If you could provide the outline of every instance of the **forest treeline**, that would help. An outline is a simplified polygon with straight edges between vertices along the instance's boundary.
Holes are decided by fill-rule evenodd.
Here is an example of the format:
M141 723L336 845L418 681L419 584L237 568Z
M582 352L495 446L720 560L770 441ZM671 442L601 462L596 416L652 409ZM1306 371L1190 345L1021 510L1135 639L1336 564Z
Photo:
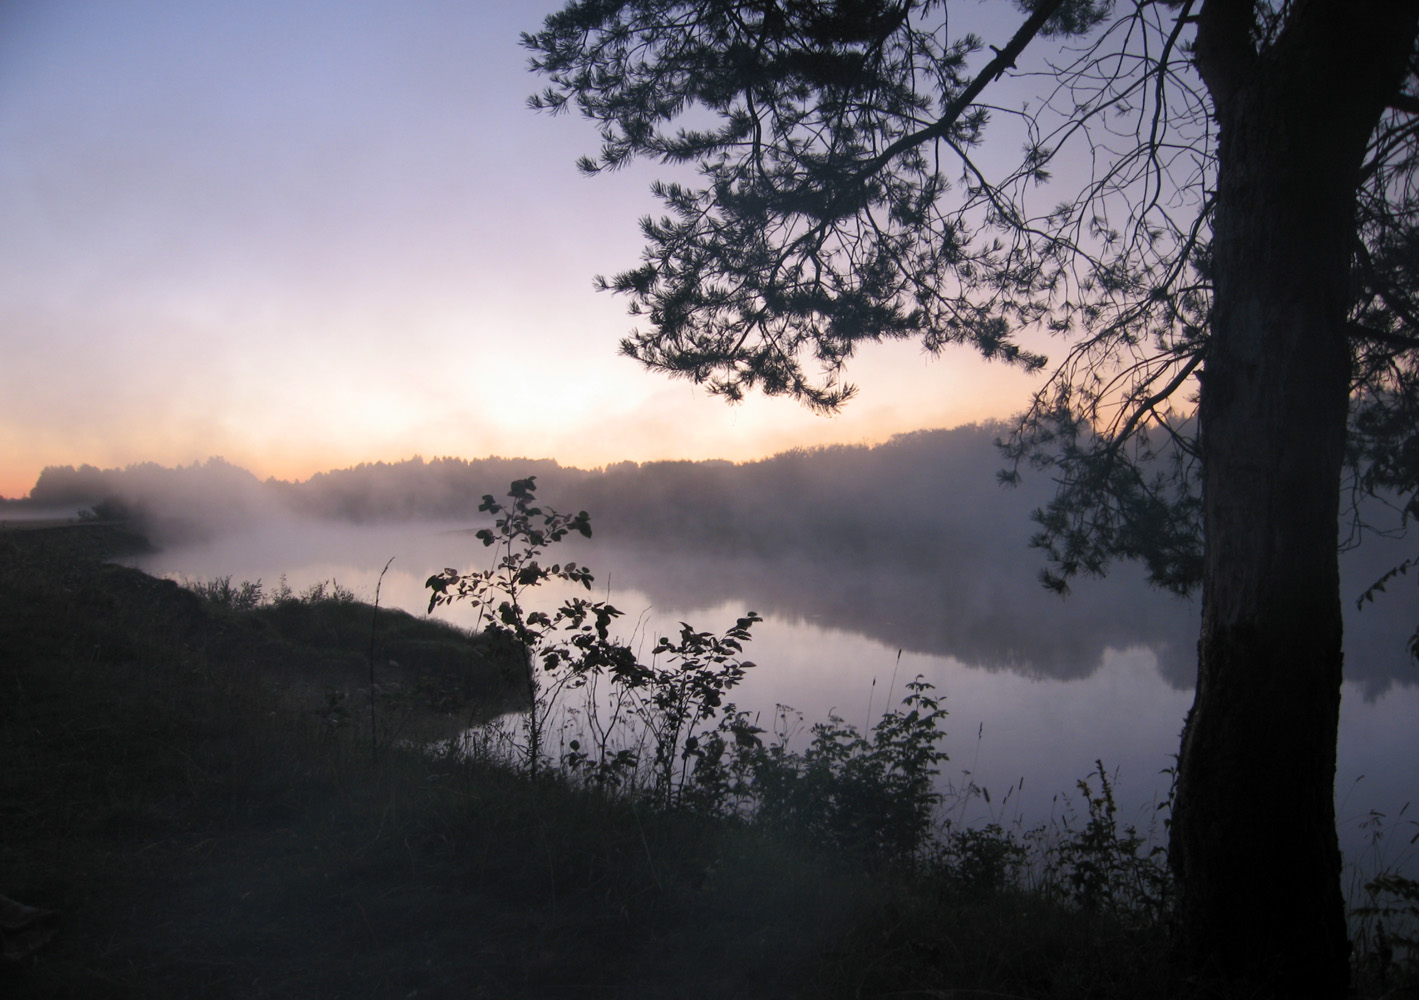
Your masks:
M672 539L758 553L801 549L829 536L836 547L880 555L885 549L911 560L948 542L955 551L978 546L984 537L1007 530L1012 538L1029 529L1015 513L1039 504L1047 495L1048 477L1030 477L1019 490L1003 491L994 475L1003 462L993 445L1003 426L983 424L900 435L878 446L846 445L794 450L751 462L703 461L620 462L593 471L564 466L550 459L419 457L397 462L374 462L317 474L304 481L263 480L220 458L173 468L146 462L119 469L51 465L43 470L24 505L45 508L90 508L106 501L149 523L160 534L224 526L279 513L363 523L417 520L475 520L481 495L499 493L510 480L535 475L540 495L553 506L591 510L597 530L622 540Z
M587 471L546 459L445 457L365 464L318 474L299 482L264 480L220 458L172 469L149 463L121 469L60 466L45 468L23 507L126 513L158 545L172 545L281 518L367 525L422 521L464 527L488 523L477 509L483 494L502 495L512 480L535 475L539 500L558 510L590 512L596 552L585 556L601 580L649 593L662 608L690 609L703 601L747 601L761 612L819 620L911 651L959 657L963 662L1063 679L1091 674L1106 650L1148 645L1166 678L1180 688L1191 685L1195 668L1196 605L1148 588L1137 565L1117 564L1104 580L1079 580L1067 601L1048 595L1038 583L1044 555L1030 547L1031 511L1047 503L1054 486L1048 470L1025 470L1018 487L1001 486L996 475L1005 462L995 443L1005 425L986 423L899 435L882 444L799 449L752 462L698 461L622 462ZM1372 696L1412 676L1403 645L1414 624L1395 597L1347 625L1347 676L1365 682ZM1347 598L1352 598L1397 561L1395 542L1373 538L1343 560ZM446 558L454 563L473 554L453 544Z

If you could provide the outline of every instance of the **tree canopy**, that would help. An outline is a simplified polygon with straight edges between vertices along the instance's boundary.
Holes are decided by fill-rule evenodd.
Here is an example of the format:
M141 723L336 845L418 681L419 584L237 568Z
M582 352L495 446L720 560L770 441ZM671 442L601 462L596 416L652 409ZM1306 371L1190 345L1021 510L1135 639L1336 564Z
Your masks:
M599 125L603 148L579 165L590 174L646 158L670 165L679 179L654 185L667 214L641 221L647 247L641 265L600 280L626 297L643 326L622 341L623 353L735 401L751 390L794 396L815 409L834 410L854 395L843 368L862 343L912 338L933 354L952 344L970 344L986 357L1050 373L1006 446L1013 463L1048 465L1061 486L1054 502L1039 514L1039 542L1051 559L1044 581L1061 590L1075 574L1102 572L1111 557L1143 558L1155 583L1184 593L1201 577L1195 393L1208 342L1217 122L1195 58L1200 1L1022 0L1009 40L990 46L943 0L820 2L583 2L572 2L523 40L550 86L530 103L551 112L573 107ZM1419 105L1413 65L1368 141L1356 220L1350 337L1355 405L1350 459L1356 492L1414 494L1419 357L1414 176ZM1297 42L1290 0L1242 4L1258 60ZM1344 86L1317 65L1320 87Z

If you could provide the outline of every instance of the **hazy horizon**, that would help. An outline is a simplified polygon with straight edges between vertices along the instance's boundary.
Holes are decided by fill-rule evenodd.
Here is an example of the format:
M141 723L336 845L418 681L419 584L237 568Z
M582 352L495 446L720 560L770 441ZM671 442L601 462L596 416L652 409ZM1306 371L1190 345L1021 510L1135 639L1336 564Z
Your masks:
M734 407L617 355L617 342L635 326L622 298L594 291L593 277L633 266L641 254L640 217L662 210L648 189L661 168L634 168L594 180L579 175L574 161L601 144L591 124L532 113L524 101L541 86L517 40L562 4L416 1L394 7L327 0L260 0L235 6L210 0L166 0L140 5L78 2L0 5L0 357L0 497L22 496L46 464L121 467L147 460L173 467L219 455L263 478L300 479L319 471L413 455L546 455L582 468L623 460L755 459L803 445L880 442L899 432L1006 416L1024 407L1038 379L954 347L933 362L912 342L874 345L853 359L847 375L862 391L838 417L823 418L786 399L751 398ZM991 36L1015 30L1008 4L999 12L971 11Z
M824 622L911 650L1064 678L1097 664L1104 650L1150 643L1171 686L1187 687L1194 673L1198 606L1147 586L1141 566L1116 562L1102 580L1083 576L1065 601L1045 591L1038 578L1046 557L1030 544L1033 511L1048 502L1054 486L1048 473L1026 471L1018 487L1002 488L994 474L1005 461L993 442L1006 424L986 423L899 435L884 444L794 450L754 462L625 462L587 471L546 460L437 458L362 465L321 473L299 482L260 479L225 461L176 468L142 465L107 472L57 469L45 475L42 502L54 507L115 499L138 513L140 526L160 547L210 546L227 553L205 572L242 575L246 552L273 530L282 537L281 552L302 553L339 526L485 524L476 507L485 492L501 497L512 480L537 475L539 502L561 510L589 510L596 542L611 545L615 579L675 605L753 595L757 609ZM1407 555L1402 542L1372 534L1341 558L1350 676L1375 693L1411 678L1404 642L1414 626L1401 593L1385 595L1361 613L1353 605L1362 590ZM434 557L415 582L449 564ZM266 575L287 569L267 560ZM1366 518L1380 525L1377 505ZM232 536L249 540L221 548ZM462 556L479 557L472 544Z
M249 475L258 482L300 486L325 477L363 469L446 462L554 463L562 469L575 472L598 473L623 465L713 464L746 465L766 462L789 455L825 452L848 448L870 450L915 435L967 431L979 428L1004 431L1009 425L1007 421L987 419L965 422L949 427L926 427L893 432L878 440L828 441L791 445L771 452L734 458L718 455L690 458L676 456L645 458L612 458L601 463L581 465L550 455L488 453L479 455L433 454L415 452L400 456L363 459L346 464L317 466L303 473L288 475L262 475L256 470L219 454L202 455L185 462L165 463L156 459L140 457L122 464L104 465L85 460L43 462L33 481L19 496L0 493L0 503L31 503L31 494L47 474L64 470L92 470L105 475L126 473L151 467L168 473L226 466Z

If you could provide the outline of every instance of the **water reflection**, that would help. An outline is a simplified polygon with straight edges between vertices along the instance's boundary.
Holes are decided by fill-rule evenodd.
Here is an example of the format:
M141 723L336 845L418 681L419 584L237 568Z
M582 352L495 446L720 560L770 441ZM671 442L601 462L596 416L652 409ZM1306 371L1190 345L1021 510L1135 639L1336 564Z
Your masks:
M661 607L684 610L729 601L806 625L865 636L891 648L953 659L992 672L1010 672L1033 678L1072 680L1089 676L1100 667L1105 649L1150 648L1168 681L1178 687L1190 687L1198 623L1195 603L1148 589L1133 567L1123 567L1113 578L1084 585L1067 599L1045 592L1033 576L1027 559L981 564L956 560L941 552L930 566L898 566L835 557L831 550L816 556L788 555L770 559L631 547L588 552L586 560L621 584L653 596Z
M1194 677L1198 603L1147 587L1138 568L1121 564L1105 579L1083 581L1067 599L1040 588L1029 557L964 558L947 551L921 552L911 566L822 545L811 553L789 552L767 557L601 538L564 542L556 558L572 558L593 567L598 595L635 615L648 606L671 616L726 604L737 613L750 609L814 630L861 636L894 650L952 659L976 669L1039 679L1080 680L1099 670L1109 650L1147 649L1164 681L1178 690L1190 689ZM490 557L462 526L415 524L357 528L328 522L274 522L266 526L167 549L133 561L156 575L260 579L272 586L283 574L294 590L331 577L358 592L369 590L386 560L395 558L384 587L385 600L421 614L427 606L426 577L450 564L467 570ZM1419 677L1404 648L1413 625L1414 605L1395 596L1358 609L1346 604L1346 677L1373 699L1395 684L1413 685ZM1392 554L1377 549L1348 554L1341 560L1345 594L1356 595L1388 565Z
M796 554L767 558L630 545L585 547L578 556L596 568L599 578L652 595L661 608L684 611L726 601L809 625L854 633L906 651L951 658L979 669L1061 680L1080 680L1100 668L1107 650L1146 648L1154 655L1160 675L1174 688L1191 690L1195 674L1200 604L1149 588L1137 566L1120 565L1105 579L1082 581L1066 599L1041 588L1029 557L969 562L939 552L931 566L909 566L837 557L830 547L814 557ZM1394 684L1414 684L1419 677L1404 648L1416 616L1412 603L1392 599L1358 608L1346 602L1346 675L1372 699ZM1348 554L1342 560L1345 594L1357 594L1388 565L1389 554L1376 549Z
M558 553L590 565L596 573L596 595L624 609L623 634L647 655L656 635L672 632L682 618L699 628L721 630L748 609L764 615L748 654L759 664L734 699L767 714L779 703L791 704L813 722L834 711L863 729L902 694L903 683L920 673L948 699L948 780L990 788L992 800L971 799L971 818L1040 823L1063 808L1060 798L1100 760L1120 770L1119 801L1129 821L1147 823L1168 782L1159 772L1169 766L1189 700L1197 619L1196 605L1149 589L1126 566L1105 581L1087 582L1063 601L1035 585L1028 560L973 563L940 555L915 567L890 566L861 557L783 555L770 559L624 544L602 537ZM423 580L447 564L470 569L490 556L460 525L418 525L354 528L323 522L273 524L143 556L135 564L157 575L207 579L223 575L275 584L282 575L294 591L332 577L368 601L385 560L395 557L381 589L384 603L422 614L428 603ZM1410 607L1397 601L1348 615L1347 660L1337 783L1347 844L1356 851L1364 845L1358 823L1371 808L1394 813L1419 790L1419 689L1403 651ZM1372 568L1347 556L1347 580L1363 579ZM478 624L458 605L440 614L470 628ZM547 606L573 591L541 594Z

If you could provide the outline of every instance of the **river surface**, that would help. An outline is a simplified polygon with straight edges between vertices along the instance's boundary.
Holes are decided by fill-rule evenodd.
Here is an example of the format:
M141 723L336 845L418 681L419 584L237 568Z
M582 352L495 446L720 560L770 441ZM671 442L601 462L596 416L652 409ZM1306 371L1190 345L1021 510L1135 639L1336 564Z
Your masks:
M943 782L956 789L972 784L990 793L959 802L957 815L969 821L1037 826L1082 805L1075 785L1101 762L1114 779L1120 817L1146 830L1154 823L1190 700L1198 617L1197 604L1148 589L1137 573L1124 566L1102 581L1081 583L1067 600L1042 591L1029 557L983 563L932 552L907 564L836 557L832 551L779 553L772 560L742 553L683 551L652 544L578 539L552 559L576 559L597 574L591 597L608 600L624 612L620 633L647 657L657 635L674 634L682 620L701 630L721 632L749 609L763 615L745 655L757 664L731 699L762 714L766 729L778 704L793 706L809 725L833 713L867 729L918 674L935 686L949 712ZM1353 599L1384 561L1373 557L1347 566L1347 657L1336 786L1340 832L1348 857L1369 872L1384 864L1419 873L1419 849L1408 842L1419 830L1419 757L1419 673L1403 646L1419 615L1411 584L1356 612ZM488 552L460 525L418 523L369 527L285 520L232 531L131 560L149 573L181 580L260 580L269 594L283 580L296 593L317 582L334 580L364 600L373 600L381 568L393 557L380 587L380 603L423 615L429 602L424 580L447 565L465 570L488 565ZM435 614L469 628L476 622L466 608L455 606ZM549 589L529 603L550 610L572 591ZM1375 844L1372 812L1383 813L1383 838ZM1285 835L1286 817L1277 816L1277 835Z

